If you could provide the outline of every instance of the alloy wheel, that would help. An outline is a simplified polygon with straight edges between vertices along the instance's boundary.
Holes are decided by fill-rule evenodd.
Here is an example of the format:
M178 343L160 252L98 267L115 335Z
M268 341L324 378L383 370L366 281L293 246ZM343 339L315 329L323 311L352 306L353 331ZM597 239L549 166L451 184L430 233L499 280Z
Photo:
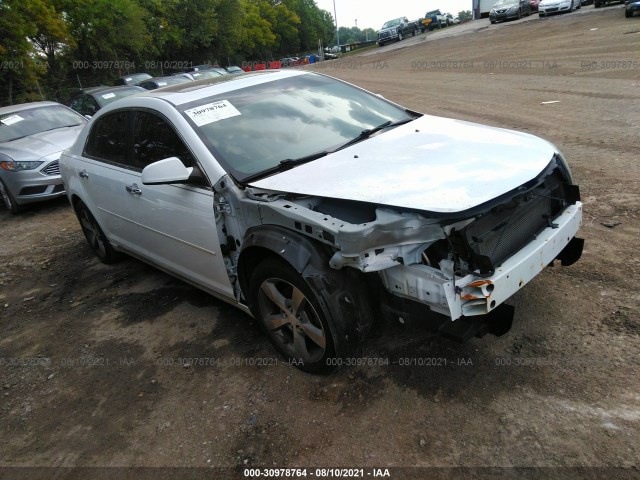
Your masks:
M321 321L314 307L301 290L287 281L277 278L266 278L259 287L258 304L261 318L268 334L276 346L292 358L301 360L306 363L312 363L320 361L324 356L327 345L327 338Z

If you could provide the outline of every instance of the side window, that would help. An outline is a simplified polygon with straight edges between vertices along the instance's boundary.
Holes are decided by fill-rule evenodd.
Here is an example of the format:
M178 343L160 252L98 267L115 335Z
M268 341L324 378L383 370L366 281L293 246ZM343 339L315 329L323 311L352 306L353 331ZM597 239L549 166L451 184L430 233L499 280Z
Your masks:
M98 104L92 97L88 96L85 99L84 108L88 113L89 115L93 115L101 108Z
M149 112L139 111L136 115L133 143L134 156L133 163L134 167L141 170L149 164L164 159L171 157L178 157L186 167L192 167L196 163L191 153L170 124L161 117Z
M84 155L101 160L126 166L129 166L130 130L130 111L120 111L109 114L99 119L93 126L89 135L85 148Z
M70 106L72 109L83 114L84 114L83 99L82 95L74 99Z

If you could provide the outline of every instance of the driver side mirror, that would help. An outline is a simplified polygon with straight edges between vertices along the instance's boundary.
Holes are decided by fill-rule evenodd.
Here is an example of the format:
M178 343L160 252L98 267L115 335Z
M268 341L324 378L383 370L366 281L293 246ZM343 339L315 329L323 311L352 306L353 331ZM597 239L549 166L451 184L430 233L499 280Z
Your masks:
M181 160L176 157L170 157L147 165L142 172L142 183L146 185L159 185L164 184L187 183L192 175L194 169L185 167Z

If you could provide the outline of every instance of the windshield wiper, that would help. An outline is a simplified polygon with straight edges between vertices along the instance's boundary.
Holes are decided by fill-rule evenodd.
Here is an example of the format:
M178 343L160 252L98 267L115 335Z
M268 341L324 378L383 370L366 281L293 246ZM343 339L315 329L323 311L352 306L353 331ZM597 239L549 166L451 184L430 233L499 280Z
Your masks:
M279 164L266 170L260 172L245 178L241 182L247 183L275 173L280 173L300 165L323 157L329 154L329 151L321 151L309 155L294 159L285 159L279 162Z
M36 133L41 133L50 131L63 128L68 128L77 126L82 124L77 124L65 125L53 127L48 129L38 132Z
M384 129L399 126L410 122L416 118L413 117L397 121L396 122L388 121L376 127L369 129L364 130L356 137L343 144L339 147L333 151L338 151L342 149L346 148L354 144L364 140L370 137L374 134Z
M296 166L318 159L328 155L329 151L321 151L316 153L302 157L294 159L287 159L280 161L277 168L281 171L287 170Z

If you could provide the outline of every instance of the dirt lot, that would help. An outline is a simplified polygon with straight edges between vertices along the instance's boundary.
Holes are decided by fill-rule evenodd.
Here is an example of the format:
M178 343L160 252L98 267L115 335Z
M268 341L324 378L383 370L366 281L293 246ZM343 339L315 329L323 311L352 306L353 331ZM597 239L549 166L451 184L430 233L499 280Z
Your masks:
M586 205L582 235L587 241L583 258L575 266L549 268L512 299L517 315L512 332L500 338L486 337L460 345L432 336L418 327L391 326L367 343L362 357L388 359L391 365L348 367L331 376L311 376L281 363L250 318L205 294L135 260L126 259L114 266L101 265L92 255L66 200L41 205L15 218L2 209L0 215L0 466L136 466L227 467L239 477L244 467L403 467L635 467L640 457L640 301L640 135L640 18L626 19L619 5L582 13L483 28L447 38L424 34L400 49L381 49L324 64L319 70L353 82L419 111L526 131L555 142L569 160ZM406 359L436 359L436 365L403 365ZM179 365L181 358L197 359L190 367ZM206 365L210 357L227 364Z

